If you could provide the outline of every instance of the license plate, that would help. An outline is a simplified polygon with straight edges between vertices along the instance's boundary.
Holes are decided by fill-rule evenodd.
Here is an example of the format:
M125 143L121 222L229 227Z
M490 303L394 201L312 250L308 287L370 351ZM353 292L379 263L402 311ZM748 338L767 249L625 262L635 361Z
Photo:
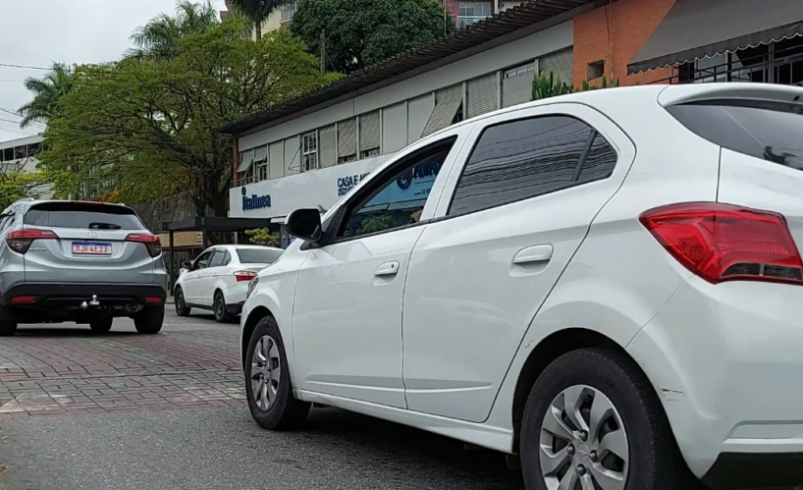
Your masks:
M111 255L111 243L89 242L72 242L72 254L93 255Z

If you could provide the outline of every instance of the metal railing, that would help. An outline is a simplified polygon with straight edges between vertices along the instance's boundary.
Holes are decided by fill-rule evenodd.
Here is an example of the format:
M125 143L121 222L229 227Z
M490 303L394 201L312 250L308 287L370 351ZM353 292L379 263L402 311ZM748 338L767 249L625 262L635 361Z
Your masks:
M672 76L650 83L657 84L670 84L724 82L739 82L772 83L792 85L803 85L803 47L794 47L781 51L770 52L747 58L737 58L732 54L727 56L728 61L720 64L699 68L699 63L687 63L675 68L675 72Z

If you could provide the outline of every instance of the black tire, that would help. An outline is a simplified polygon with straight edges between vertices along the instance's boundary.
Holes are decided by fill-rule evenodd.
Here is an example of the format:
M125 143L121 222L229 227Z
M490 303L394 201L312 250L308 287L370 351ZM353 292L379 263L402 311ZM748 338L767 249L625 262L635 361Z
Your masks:
M177 316L181 316L184 317L190 315L191 308L187 306L185 301L181 287L176 287L174 293L174 297L175 309Z
M110 331L112 327L113 323L113 317L109 316L96 318L90 321L90 327L93 332L100 333L106 333Z
M246 393L250 412L253 418L262 428L274 431L294 430L302 426L309 412L311 404L297 400L293 396L285 350L282 338L277 324L272 317L265 317L259 321L249 340L244 364ZM259 340L265 336L270 336L275 342L280 354L279 365L281 369L281 375L279 379L276 397L272 404L265 410L257 406L251 381L252 357Z
M215 291L213 302L213 308L215 320L219 323L231 323L234 321L234 317L228 312L226 308L225 299L221 291Z
M141 334L156 334L160 332L163 324L165 309L163 304L159 306L147 306L133 317L137 332Z
M0 337L12 336L16 333L18 324L14 312L6 308L0 308Z
M606 396L618 412L627 435L629 458L626 471L627 475L626 490L691 490L703 487L690 473L679 452L661 404L652 386L634 362L619 352L606 348L587 348L570 352L553 361L538 378L530 393L525 407L520 437L520 453L526 490L547 490L547 484L541 470L541 462L539 457L541 428L548 409L559 394L571 386L583 385L593 388ZM575 468L576 459L572 457L569 467Z

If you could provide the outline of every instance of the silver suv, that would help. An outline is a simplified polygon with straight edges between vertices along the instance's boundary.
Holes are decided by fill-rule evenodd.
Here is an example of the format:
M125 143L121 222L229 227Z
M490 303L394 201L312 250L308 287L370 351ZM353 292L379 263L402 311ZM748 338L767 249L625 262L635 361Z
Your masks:
M0 336L14 335L19 323L44 323L73 322L90 325L93 331L106 332L111 329L114 316L133 318L138 333L157 334L162 327L167 286L167 278L159 238L148 231L133 210L127 206L105 203L49 200L37 201L28 199L15 202L0 215Z

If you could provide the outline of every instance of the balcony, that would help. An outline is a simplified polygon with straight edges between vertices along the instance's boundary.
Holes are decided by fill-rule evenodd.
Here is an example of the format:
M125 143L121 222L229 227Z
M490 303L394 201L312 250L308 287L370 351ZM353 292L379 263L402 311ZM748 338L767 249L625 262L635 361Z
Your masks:
M742 82L771 83L803 86L803 41L798 37L793 39L719 55L689 63L685 63L674 69L673 76L653 82L659 84L700 83L717 82Z

